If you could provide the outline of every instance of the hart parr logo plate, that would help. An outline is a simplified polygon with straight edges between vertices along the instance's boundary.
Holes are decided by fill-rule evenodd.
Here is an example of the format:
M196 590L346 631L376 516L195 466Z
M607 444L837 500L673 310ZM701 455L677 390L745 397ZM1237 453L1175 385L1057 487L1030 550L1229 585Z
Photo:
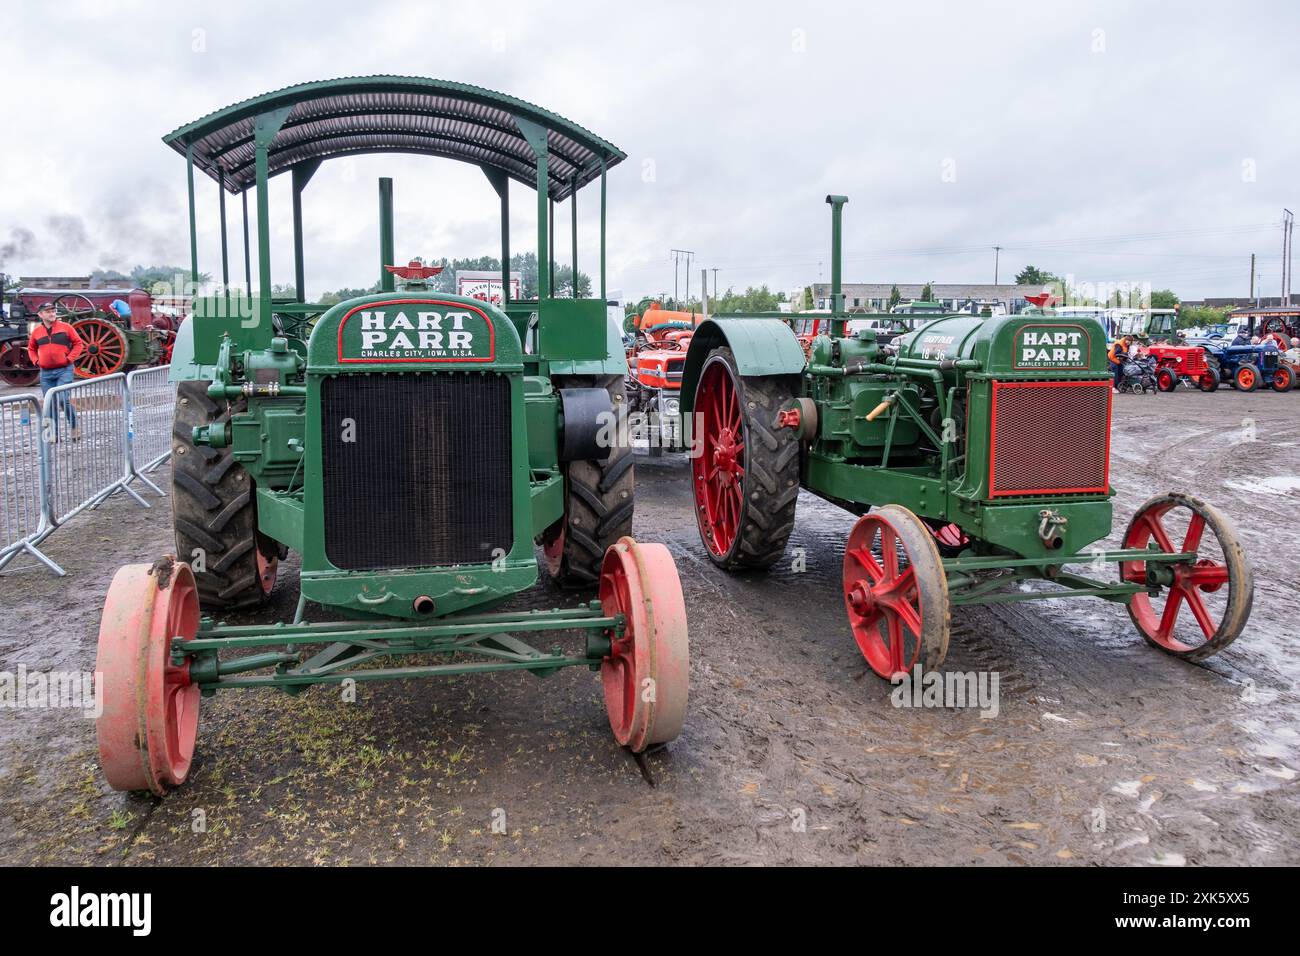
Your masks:
M433 298L403 298L357 306L343 316L338 325L338 359L340 363L454 362L459 363L488 363L495 359L495 331L493 321L482 309L463 303Z
M1041 369L1045 370L1090 369L1091 351L1091 340L1087 330L1077 325L1055 325L1026 325L1017 330L1014 336L1013 367L1017 369Z

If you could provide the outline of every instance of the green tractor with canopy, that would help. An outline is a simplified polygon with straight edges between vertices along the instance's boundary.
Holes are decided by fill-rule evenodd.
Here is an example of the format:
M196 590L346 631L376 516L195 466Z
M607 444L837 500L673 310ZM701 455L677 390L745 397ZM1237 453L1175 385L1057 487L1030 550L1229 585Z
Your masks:
M105 601L97 663L104 710L97 727L102 768L114 789L163 792L184 782L192 765L201 697L234 688L273 687L295 694L312 685L522 670L544 677L572 665L598 671L614 739L636 752L671 741L684 725L689 641L680 580L668 550L631 539L634 479L623 408L626 365L620 331L608 318L605 299L605 182L624 153L578 125L522 100L473 86L421 78L381 76L307 83L246 100L182 127L163 139L187 160L192 270L198 282L195 171L218 184L222 293L199 298L175 342L170 378L177 383L172 487L176 554L119 569ZM432 289L433 267L395 265L392 180L379 181L378 292L330 305L304 302L302 194L322 161L392 151L444 157L479 165L499 198L503 298L499 305ZM572 206L573 269L577 273L577 193L593 183L600 187L600 299L554 296L555 204ZM536 189L538 293L531 301L510 299L510 180ZM296 302L272 299L268 181L282 172L291 176ZM221 616L264 603L290 550L302 558L294 620L235 625ZM594 599L561 610L509 610L504 602L537 583L541 564L557 585L594 590ZM226 194L243 200L246 292L230 291ZM534 644L558 631L584 636L577 650ZM257 206L254 277L247 214L250 191Z
M1105 328L1095 319L1058 316L1050 307L1010 316L946 315L922 322L887 343L871 327L849 332L841 283L841 219L846 196L827 196L832 208L832 310L828 327L803 348L784 314L715 317L700 324L692 338L683 375L682 412L690 435L695 513L704 548L714 563L727 570L766 569L783 557L802 488L859 516L846 542L841 585L850 629L870 667L885 679L941 665L948 650L952 606L1089 596L1123 604L1145 640L1184 659L1201 660L1227 647L1245 626L1253 600L1253 572L1231 524L1218 510L1194 497L1172 492L1154 497L1137 510L1116 550L1095 546L1113 532L1109 464L1112 385L1107 369Z

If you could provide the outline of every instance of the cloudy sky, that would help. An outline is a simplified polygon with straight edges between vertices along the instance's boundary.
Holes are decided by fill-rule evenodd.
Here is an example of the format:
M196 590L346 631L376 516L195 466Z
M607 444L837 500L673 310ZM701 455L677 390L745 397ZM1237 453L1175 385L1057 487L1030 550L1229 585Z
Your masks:
M5 39L0 166L0 270L18 274L86 274L92 269L188 262L184 164L159 138L185 122L249 96L307 80L371 73L422 75L483 85L530 100L580 123L622 148L630 158L609 174L609 285L631 297L674 289L673 247L695 250L693 291L700 267L717 267L721 287L764 283L787 290L829 276L828 192L847 193L845 279L853 282L992 281L996 244L1004 280L1027 263L1087 282L1149 282L1188 297L1248 294L1250 253L1258 253L1262 294L1278 294L1282 208L1300 209L1300 61L1293 49L1300 25L1297 2L1213 2L686 3L265 3L97 2L0 5L0 33ZM304 195L308 295L375 281L377 176L395 177L398 256L472 256L497 252L495 195L478 169L444 160L377 156L327 162ZM287 175L272 187L273 278L293 282ZM200 267L219 272L215 183L199 178ZM597 190L579 193L580 267L595 266ZM514 249L527 248L536 228L526 190L514 185ZM557 242L568 250L568 209L562 207Z

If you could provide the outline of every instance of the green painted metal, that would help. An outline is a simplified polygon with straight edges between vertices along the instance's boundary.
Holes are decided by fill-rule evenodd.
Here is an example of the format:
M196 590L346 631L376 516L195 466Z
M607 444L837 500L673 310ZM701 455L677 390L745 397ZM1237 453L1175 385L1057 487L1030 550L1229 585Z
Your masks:
M251 293L252 287L251 254L248 208L248 194L246 190L241 194L242 210L243 245L245 272L245 291Z
M234 687L278 687L285 689L308 684L450 676L523 669L542 677L568 666L598 667L608 650L611 635L620 635L626 623L622 615L606 616L597 602L572 609L463 615L447 621L418 624L373 620L369 621L232 626L204 620L197 635L189 641L177 639L171 647L174 660L190 659L190 677L207 693ZM546 653L505 632L540 635L573 630L588 636L583 655L569 655L556 648ZM370 666L375 661L414 655L457 655L454 663L381 668ZM292 649L327 642L331 645L324 651L302 662ZM230 657L233 652L269 646L284 647L286 651ZM275 666L274 673L245 677L233 676Z
M692 337L684 370L681 393L683 416L688 416L693 409L695 390L704 361L713 349L724 346L732 350L740 373L745 376L802 375L806 359L799 341L783 318L773 317L711 318L699 324ZM684 417L684 422L689 430L689 418Z
M224 287L229 287L229 264L225 189L223 180L218 179L218 187L220 234L222 269L222 282Z
M185 151L187 170L188 201L189 221L189 232L191 256L191 281L197 285L199 279L197 245L197 234L193 169L193 149L188 144Z
M607 301L606 263L606 206L607 198L606 175L606 163L602 160L600 178L600 288L601 292L600 297L603 302Z
M844 297L842 289L842 206L848 202L848 197L840 195L827 195L826 202L832 206L832 312L837 314L844 312Z
M302 192L322 162L318 158L305 161L294 166L291 172L291 188L295 275L295 291L299 302L305 302L304 242L302 220Z
M603 299L554 298L551 270L554 259L552 191L572 199L574 267L577 263L576 188L600 176L602 293L605 261L605 169L624 155L599 139L600 160L557 183L549 155L551 134L569 135L569 127L522 109L511 118L533 153L538 200L539 300L496 306L398 281L384 269L380 293L329 306L302 301L305 288L301 194L322 158L309 156L293 168L296 301L275 301L270 296L269 156L281 131L292 124L290 99L270 95L235 107L185 128L194 143L241 117L253 130L259 285L252 296L229 293L195 299L193 315L178 334L170 378L209 382L209 395L241 401L229 419L194 429L196 443L230 448L257 496L259 532L301 555L300 605L317 604L355 621L229 627L206 620L196 641L177 648L206 692L228 687L279 686L290 692L318 681L364 680L521 669L544 675L564 666L597 666L623 621L603 617L597 605L549 612L483 613L505 598L536 583L539 572L533 539L564 515L564 483L558 454L561 423L557 387L566 376L622 376L627 372L621 334L609 321ZM323 383L340 376L381 374L492 375L508 382L512 542L491 564L353 571L333 566L326 553L321 435ZM587 633L586 654L545 653L501 632L576 630ZM483 170L500 198L503 285L509 290L509 179L518 176L485 162ZM380 179L380 252L383 265L394 263L392 180ZM383 659L418 653L456 654L455 661L406 667L376 667ZM294 649L324 640L331 644L303 662ZM432 597L437 612L430 617L415 608L415 598ZM536 339L532 353L525 355L522 339L533 321ZM245 190L245 267L252 279ZM218 660L217 652L253 651L238 657Z
M394 245L393 179L382 176L379 180L379 223L380 245L379 282L381 291L392 292L395 288L395 276L384 267L388 265L396 265Z
M1095 320L1055 315L1050 309L1003 317L942 314L909 317L910 330L879 340L874 324L848 335L849 322L864 317L844 311L841 276L843 196L831 195L832 257L832 312L812 314L823 330L812 339L807 358L791 326L802 316L770 315L731 316L702 322L692 338L683 375L682 404L689 430L695 389L707 355L722 344L732 348L741 376L785 376L795 395L813 401L817 428L807 439L801 459L801 484L808 490L857 514L883 504L898 503L934 525L956 524L971 542L961 558L944 561L955 603L1032 600L1054 596L1090 596L1125 601L1142 586L1101 581L1062 570L1066 564L1133 560L1132 552L1091 552L1090 547L1112 533L1113 519L1110 487L995 496L991 483L995 383L1094 384L1110 397L1105 332ZM1009 593L1006 584L1033 578L1056 586ZM1167 558L1146 558L1154 568Z
M441 97L470 104L474 115L498 111L513 118L521 129L525 123L536 129L553 131L612 165L625 159L627 154L590 131L558 114L522 99L473 85L425 77L378 75L359 77L346 77L302 83L257 96L210 113L163 136L163 142L183 153L188 143L197 143L209 137L221 142L240 138L247 123L257 117L331 96L344 103L349 97L414 94ZM415 137L428 142L422 149L407 150L439 155L439 134L434 129ZM486 138L514 133L485 119L479 121L481 135ZM566 197L570 179L543 179L556 199ZM347 109L339 107L323 117L311 113L298 123L348 117ZM206 152L196 157L202 170L215 178L215 156ZM328 139L313 144L322 156L335 154ZM526 186L534 183L514 168L503 171ZM363 115L375 117L376 128L383 129L381 110L365 109ZM580 186L596 177L596 167L581 171ZM387 144L371 151L386 152L401 151L397 146ZM233 181L229 188L243 191L241 185Z

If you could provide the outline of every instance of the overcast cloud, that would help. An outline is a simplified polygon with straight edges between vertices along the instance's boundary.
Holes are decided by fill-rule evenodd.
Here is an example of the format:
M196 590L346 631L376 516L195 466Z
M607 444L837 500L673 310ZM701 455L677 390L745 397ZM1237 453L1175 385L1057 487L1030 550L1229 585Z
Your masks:
M184 162L159 139L186 122L247 97L302 81L372 72L421 75L484 85L552 109L617 144L630 158L609 174L609 285L631 297L673 289L672 247L696 250L695 267L717 267L722 287L766 283L786 290L829 276L828 192L846 193L846 281L992 281L994 244L1000 245L1003 280L1027 263L1089 281L1146 281L1188 297L1248 294L1249 254L1258 252L1263 295L1279 291L1281 208L1297 208L1300 6L1293 0L1253 3L584 3L317 3L5 3L2 10L4 147L0 151L0 270L18 274L87 274L94 268L188 262ZM478 169L446 161L414 157L365 157L326 163L304 194L308 295L373 282L377 274L376 177L395 178L398 258L496 254L496 197ZM293 282L287 175L273 180L274 279ZM200 267L219 273L216 185L199 177ZM580 268L595 269L597 189L579 193ZM515 185L513 247L529 249L535 229L523 188ZM242 261L237 202L232 204L232 260ZM556 238L567 262L568 209L562 207Z

